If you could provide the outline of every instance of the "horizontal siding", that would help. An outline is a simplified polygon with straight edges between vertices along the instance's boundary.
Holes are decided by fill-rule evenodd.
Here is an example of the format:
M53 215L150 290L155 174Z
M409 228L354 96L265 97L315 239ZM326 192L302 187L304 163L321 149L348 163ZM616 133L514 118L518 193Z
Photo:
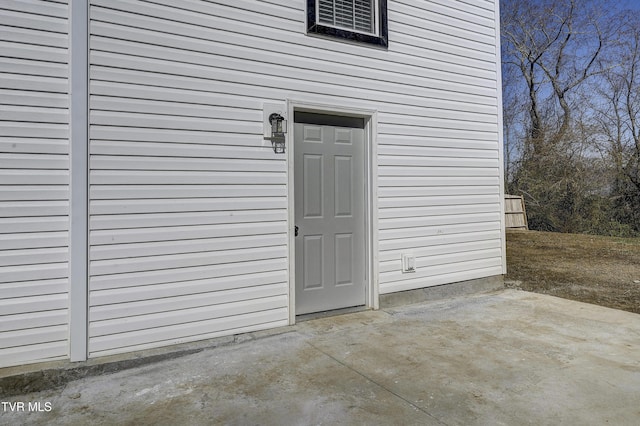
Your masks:
M67 262L53 263L41 263L46 260L44 259L36 261L39 263L31 264L23 264L15 266L4 266L2 270L2 278L0 278L0 282L6 282L27 281L40 279L57 278L66 278L68 274Z
M500 275L502 273L501 258L495 258L493 259L469 262L452 263L437 267L431 268L425 271L421 264L416 266L421 268L421 273L417 275L411 275L413 278L406 278L406 274L400 279L393 279L398 277L398 273L388 275L379 277L382 282L384 277L384 284L381 282L381 289L386 293L390 293L446 284ZM395 277L387 277L390 275L395 275Z
M245 262L277 259L286 257L286 252L284 248L267 246L267 247L206 252L146 257L96 261L92 263L91 274L97 276L104 274L119 274L132 272L151 271L209 265L231 264L238 266Z
M496 70L496 65L489 47L465 51L461 54L448 51L456 46L441 43L444 49L434 49L439 41L438 37L431 37L414 46L401 39L407 34L412 34L411 27L399 25L393 33L393 39L400 39L397 46L392 46L393 51L383 52L332 42L324 43L313 38L303 38L299 36L304 24L305 6L302 2L278 1L279 5L271 6L264 1L258 6L250 4L249 9L264 11L266 7L272 7L277 11L271 19L265 20L261 12L242 13L235 2L224 5L211 3L183 2L178 8L170 1L154 2L158 5L145 4L136 9L132 2L103 0L99 4L105 8L94 12L95 34L102 34L102 29L114 23L122 24L131 32L149 30L189 37L189 30L194 37L193 46L202 45L201 40L218 41L224 37L225 42L231 45L251 47L256 38L255 29L260 29L262 37L261 44L265 46L264 51L281 52L280 40L290 40L288 48L295 57L312 58L320 45L326 52L328 61L342 63L344 55L354 55L363 66L374 70L387 69L395 64L403 64L403 74L409 73L420 76L420 68L440 70L451 65L457 65L458 74L475 76L474 70ZM392 12L389 21L402 23L404 16L398 15L395 20ZM474 21L474 15L459 12L455 15L469 17ZM239 32L238 20L245 20L243 27ZM430 44L430 49L424 49L425 42ZM143 10L143 14L137 16L136 11ZM162 27L158 27L158 20L162 20ZM493 25L490 19L483 22ZM388 58L392 64L383 63ZM187 9L197 10L196 14Z
M0 352L0 365L10 366L14 365L41 362L45 360L50 360L63 359L67 356L68 350L68 344L66 340L55 340L57 341L3 348ZM45 333L42 340L46 340L47 334Z
M488 227L484 230L477 230L469 231L468 229L459 227L450 227L447 233L436 229L431 235L424 235L401 239L389 239L380 241L380 261L397 259L401 250L406 249L414 253L419 249L429 250L435 247L440 247L451 244L453 245L466 242L485 241L495 241L500 239L500 229Z
M90 193L90 198L97 200L107 200L116 198L123 199L143 199L184 198L243 198L247 197L260 198L278 197L282 195L283 191L282 185L263 185L255 184L253 185L181 185L177 187L173 185L115 185L105 188L95 186Z
M68 144L65 139L48 139L26 138L20 138L16 137L12 138L6 137L0 137L0 148L4 152L9 153L32 154L68 154ZM21 172L18 170L10 171L10 169L2 170L3 175L11 173L15 174ZM29 112L26 109L22 112L22 116L26 116ZM29 175L34 174L38 172L30 172ZM31 119L34 116L30 115Z
M104 329L111 334L114 330L109 321L98 322L104 320L118 318L129 317L130 312L137 312L140 322L152 320L154 327L160 325L160 321L169 324L176 322L174 320L166 316L159 320L151 315L159 313L192 310L203 307L204 320L207 312L206 307L231 303L241 300L280 298L286 297L286 284L279 283L277 284L220 291L213 294L209 293L186 295L182 294L171 298L155 299L151 302L147 300L126 302L128 303L112 304L98 307L93 310L93 318L96 322L94 329L96 336ZM141 327L130 322L121 332L132 328L136 329ZM178 313L184 316L184 311ZM120 327L124 326L117 322ZM272 302L268 299L267 303Z
M68 243L68 231L62 231L60 232L22 233L15 232L15 233L4 235L0 242L0 250L6 251L3 254L8 250L48 247L67 247Z
M68 5L64 2L30 1L7 1L0 3L0 367L63 358L68 355L68 277L69 235L69 121L68 80L69 70Z
M152 170L173 171L212 171L216 172L227 171L239 171L250 172L254 170L258 172L279 172L284 173L285 166L282 161L266 160L267 161L253 160L249 160L242 158L189 158L181 157L175 158L159 156L150 156L146 157L136 156L104 156L92 155L90 159L90 167L94 170L141 170L148 171Z
M5 9L5 2L3 2L3 11L0 15L0 25L5 26L15 27L39 31L45 33L38 43L47 45L47 34L52 33L56 38L59 34L66 35L68 32L68 25L67 20L59 16L55 17L33 13L22 9L22 6L28 3L15 1L10 3L15 5L12 10ZM32 2L40 4L46 2Z
M283 210L286 206L286 199L284 195L280 197L258 197L254 200L240 199L235 200L226 198L222 196L215 198L199 198L193 199L181 197L179 200L169 201L165 199L139 200L98 200L92 201L90 209L91 214L97 214L102 215L111 214L183 212L212 211L254 210L271 209L278 209Z
M231 78L227 71L233 71L235 81L244 81L254 76L258 78L270 77L277 81L288 78L287 70L278 61L296 68L297 81L290 83L293 88L311 84L317 87L328 87L332 92L344 88L350 91L362 90L373 95L382 96L386 93L409 96L425 97L462 102L471 102L480 104L491 103L490 93L496 88L470 85L468 81L455 82L449 81L447 85L451 90L446 90L431 82L434 87L419 84L419 77L403 76L405 81L403 85L398 75L386 81L379 78L379 74L367 75L366 69L353 69L350 73L346 70L342 73L339 65L328 68L326 62L323 66L320 59L308 60L307 67L302 68L300 62L287 64L287 60L276 52L260 61L260 51L255 48L245 48L235 46L226 51L221 47L215 57L196 52L186 51L178 47L155 46L143 43L107 40L95 36L92 40L92 45L96 50L91 56L91 61L97 65L149 71L155 66L166 74L206 78L208 67L216 66L218 75ZM324 76L328 73L340 74L339 84L329 84ZM236 59L237 55L247 56L256 55L255 61L260 62L259 67L245 60ZM371 86L364 77L374 78L376 90L371 90ZM472 76L463 80L473 80Z
M59 329L66 325L68 313L66 309L58 309L56 310L51 310L35 313L13 315L4 320L0 326L0 332L9 331L19 329L27 322L42 335L48 333L53 328ZM17 339L12 338L8 339L9 334L4 336L5 340L5 346L12 346L17 343ZM23 331L21 329L18 334ZM46 340L41 338L41 341Z
M240 185L256 183L265 184L286 184L286 174L275 172L254 172L250 174L235 170L218 172L202 171L172 171L164 170L160 171L146 170L92 170L91 175L91 180L95 185L120 184L130 184L134 185L147 184L185 184L190 185L207 184L211 185L222 184L232 181Z
M484 121L483 115L463 116L465 121L425 120L421 123L412 118L385 123L383 117L379 126L381 144L378 148L379 160L379 271L380 293L386 293L502 274L502 258L500 198L500 174L497 115L495 110L492 118ZM402 33L401 41L414 45L423 39L438 39L433 49L442 52L441 42L447 44L446 51L471 59L481 48L475 43L484 41L487 46L495 41L494 6L491 2L473 3L431 1L419 3L399 0L397 10L403 14L402 25L395 28ZM416 256L416 273L401 274L401 258L406 252ZM420 29L424 22L415 18L422 11L429 12L427 20L434 24ZM387 138L396 140L386 145ZM496 55L493 50L487 54Z
M48 93L38 92L15 91L10 89L0 89L0 97L4 105L18 105L39 107L60 108L68 108L69 104L67 94L63 93L47 92ZM56 69L61 68L60 73L67 72L65 65L56 65ZM8 59L1 64L5 64L10 61ZM30 62L29 66L34 66Z
M169 345L238 334L279 327L286 326L289 321L281 319L287 315L286 308L281 308L251 313L244 313L238 312L232 315L195 322L191 322L154 329L145 329L132 332L101 336L92 338L92 349L91 356L104 356L137 350L142 350Z
M286 274L282 271L268 271L270 272L250 273L240 275L223 280L208 279L183 281L179 287L171 283L153 284L145 286L100 290L92 292L90 302L92 306L103 306L100 308L96 308L96 312L103 312L118 308L121 305L112 306L116 304L135 302L144 302L156 297L160 302L173 300L174 297L198 296L205 295L213 290L217 292L224 292L229 290L248 289L245 291L255 291L257 287L266 286L274 290L286 280Z
M96 356L286 324L288 316L287 163L262 139L262 103L291 99L378 111L377 145L380 293L405 290L501 273L500 206L500 166L494 2L463 3L442 0L389 2L389 50L384 50L304 35L306 2L299 0L170 1L92 0L90 32L90 353ZM400 274L400 256L409 250L416 255L417 273Z
M288 289L286 271L286 164L264 144L255 145L255 137L262 134L262 101L235 95L170 87L162 88L136 84L126 75L120 83L96 77L101 69L116 70L132 66L130 53L153 52L151 47L95 36L105 29L96 19L109 15L109 10L93 7L92 12L90 190L90 284L90 352L93 356L204 338L245 330L264 328L287 324ZM110 46L124 51L118 54L100 52ZM154 65L145 71L154 73Z
M429 256L424 256L416 255L416 268L420 268L423 276L428 276L433 275L439 272L438 267L446 267L451 264L468 263L464 268L474 269L474 261L481 265L485 262L488 264L493 263L494 265L497 258L499 267L501 251L500 247L489 249L482 247L476 250L465 250L460 246L455 252L442 254L433 254L438 252L434 250ZM404 278L402 272L398 273L399 267L398 262L394 260L387 263L381 263L380 268L380 277L385 283L394 281L399 276Z
M123 288L156 284L173 283L200 279L217 278L226 280L237 275L286 270L287 264L286 259L282 258L278 259L270 258L265 260L255 260L238 263L213 264L175 269L161 269L118 274L108 274L97 276L92 276L92 290Z
M107 244L115 244L193 239L223 237L242 236L246 235L249 236L262 234L283 233L287 230L284 222L278 222L269 225L262 223L223 224L221 225L197 225L181 227L177 226L157 228L125 229L121 230L92 231L90 237L91 243L96 245Z
M52 216L50 217L20 217L16 218L12 217L8 218L0 218L0 234L6 234L29 232L37 232L66 231L68 227L68 221L66 217L62 216ZM6 235L2 235L2 239Z
M14 306L25 301L18 298L27 297L57 295L63 294L67 289L67 280L63 278L61 279L52 279L33 281L9 282L0 284L0 292L3 300L7 299L6 303ZM58 299L64 301L64 296ZM37 315L34 312L27 315ZM29 299L32 301L41 299Z
M274 209L272 210L254 210L244 211L238 214L232 214L226 211L215 212L211 211L187 213L170 213L118 215L94 215L91 219L91 228L96 231L124 228L148 228L169 226L200 225L240 224L245 224L258 221L263 222L276 222L281 220L282 214L281 210ZM283 232L277 228L274 233Z
M3 218L26 217L43 217L42 214L45 210L48 215L46 215L44 221L54 217L67 215L69 210L69 205L67 201L24 201L22 202L3 202L3 210L2 214Z
M347 103L355 108L371 106L371 102L388 103L393 112L410 109L415 112L415 108L436 108L446 111L476 112L489 115L497 109L495 103L479 104L466 101L458 102L451 100L403 95L392 96L393 101L389 101L389 96L385 96L374 90L367 91L342 88L338 89L329 84L300 84L295 88L291 88L291 79L254 75L249 73L237 75L231 72L221 72L210 76L220 80L219 87L226 92L235 93L265 99L279 99L283 91L296 90L311 102L331 101L337 104ZM165 74L153 72L154 66L148 66L149 70L130 69L116 69L95 66L91 71L91 77L95 80L108 81L124 89L130 85L150 85L162 87L176 87L182 90L206 90L211 88L202 85L202 78L190 76ZM211 75L212 71L206 67L207 72L203 76Z
M186 240L180 240L158 241L138 243L128 243L125 245L92 245L90 253L92 259L96 260L111 259L135 257L136 254L143 253L147 256L173 254L204 252L209 252L219 250L229 250L246 247L261 247L286 244L286 234L280 233L278 234L272 234L241 236L206 238L201 238Z
M249 312L261 312L280 308L286 304L286 295L266 296L266 286L251 292L234 290L234 297L222 293L208 298L208 303L203 306L188 307L194 304L193 298L174 298L175 304L165 303L133 302L131 307L124 303L117 308L107 312L94 309L90 335L98 338L104 335L122 334L125 341L127 332L152 329L149 334L153 335L155 329L167 326L204 321L216 318L245 314ZM204 302L207 298L201 295L198 300ZM135 316L130 315L132 311L137 312ZM123 317L127 318L125 322L119 319Z

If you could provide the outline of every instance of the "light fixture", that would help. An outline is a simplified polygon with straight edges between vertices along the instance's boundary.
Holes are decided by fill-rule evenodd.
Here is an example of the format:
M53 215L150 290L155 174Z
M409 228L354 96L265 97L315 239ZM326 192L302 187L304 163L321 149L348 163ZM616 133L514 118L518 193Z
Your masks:
M268 119L271 126L271 137L267 138L267 139L271 140L274 153L282 154L285 153L285 146L286 120L279 113L273 113L269 115Z

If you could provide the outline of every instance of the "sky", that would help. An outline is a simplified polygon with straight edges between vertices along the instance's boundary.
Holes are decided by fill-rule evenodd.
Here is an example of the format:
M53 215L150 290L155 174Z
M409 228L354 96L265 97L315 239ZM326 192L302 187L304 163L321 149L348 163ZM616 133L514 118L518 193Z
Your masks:
M626 6L629 8L640 10L640 0L624 0L620 1L612 0L612 3L617 3L622 5L620 6Z

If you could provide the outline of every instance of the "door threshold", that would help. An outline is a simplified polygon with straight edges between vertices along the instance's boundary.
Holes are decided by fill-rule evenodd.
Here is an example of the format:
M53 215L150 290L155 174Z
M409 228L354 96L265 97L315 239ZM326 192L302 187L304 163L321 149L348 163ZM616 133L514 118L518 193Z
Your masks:
M296 323L322 318L353 313L365 311L371 309L363 305L344 308L330 310L311 313L306 314L296 315Z

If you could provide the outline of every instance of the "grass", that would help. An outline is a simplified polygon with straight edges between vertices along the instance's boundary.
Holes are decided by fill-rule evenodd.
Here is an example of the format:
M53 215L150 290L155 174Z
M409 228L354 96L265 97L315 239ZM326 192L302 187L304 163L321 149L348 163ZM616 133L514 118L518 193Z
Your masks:
M620 238L599 236L526 231L526 232L507 232L507 263L508 273L506 277L512 286L531 291L633 312L640 313L640 238Z

